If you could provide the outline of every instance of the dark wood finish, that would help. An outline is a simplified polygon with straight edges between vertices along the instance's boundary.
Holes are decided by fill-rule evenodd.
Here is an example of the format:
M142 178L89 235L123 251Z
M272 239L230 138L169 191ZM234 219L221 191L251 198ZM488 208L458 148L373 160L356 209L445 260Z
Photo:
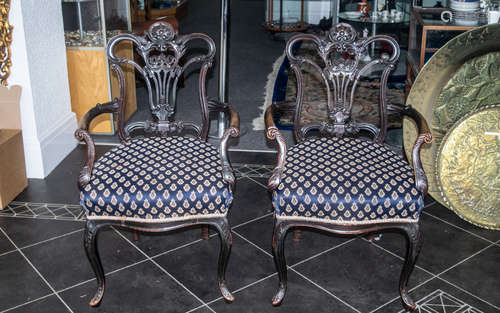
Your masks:
M129 34L121 34L112 38L108 43L107 50L108 58L112 68L117 75L120 88L120 97L104 104L98 104L84 115L75 134L76 139L87 143L87 158L80 172L78 183L81 190L90 182L95 158L95 148L93 140L88 131L91 121L102 113L115 113L118 117L118 133L122 143L131 140L137 131L152 136L164 137L186 133L194 133L196 137L203 141L207 140L209 129L209 113L214 112L227 112L230 117L229 127L224 133L219 145L223 180L233 188L235 183L235 177L228 158L227 152L230 138L239 137L239 117L229 104L207 100L205 83L208 70L212 66L215 53L215 44L211 38L206 35L198 33L178 36L170 24L157 22L150 26L144 36ZM143 223L135 221L125 220L118 222L102 217L98 219L89 219L86 225L84 239L85 251L97 278L98 288L89 305L94 306L99 304L104 294L105 278L98 252L96 239L98 231L104 226L117 226L143 232L166 232L179 228L197 226L201 227L203 239L208 239L208 226L211 225L217 229L221 240L221 246L217 274L220 292L226 301L231 302L235 299L226 285L225 273L232 243L230 228L226 217L208 218L197 218L182 220ZM187 121L175 121L176 95L179 79L187 68L196 63L201 63L199 82L199 97L202 115L202 125ZM124 64L133 66L146 82L152 116L151 120L136 122L126 125L124 120L125 92L125 77L121 68ZM144 60L143 66L130 59L115 56L113 48L121 41L129 41L136 45L137 52ZM186 44L193 40L204 41L207 45L207 54L186 57Z
M401 272L399 286L400 296L404 306L409 310L413 310L417 307L414 302L408 294L407 284L422 244L422 237L419 223L385 223L362 225L338 225L329 223L297 221L289 220L275 219L272 241L272 247L279 278L279 287L272 300L272 304L276 306L280 305L285 295L287 286L287 272L284 248L284 240L288 231L292 228L298 227L315 229L335 234L346 235L353 235L368 234L386 232L398 232L403 234L407 241L407 251L404 265Z
M234 297L229 290L226 283L225 274L232 244L232 239L230 227L226 217L208 218L204 219L200 218L196 219L161 223L146 223L125 221L107 220L87 220L84 233L84 246L89 261L96 276L97 284L97 289L89 304L92 306L98 306L103 297L105 288L105 277L103 267L99 255L97 244L97 236L99 231L105 227L120 227L143 232L166 232L187 227L211 225L218 231L220 239L221 248L220 248L217 272L217 278L220 292L225 300L229 302L234 301Z
M430 143L432 139L427 123L419 113L410 107L402 107L386 106L386 86L388 77L399 57L399 46L391 37L380 35L358 40L356 32L350 25L341 23L334 27L326 37L321 38L311 34L300 34L293 37L287 43L286 52L297 78L297 100L295 111L293 130L297 142L303 141L309 131L316 130L322 135L341 137L358 135L360 130L365 130L372 134L374 143L382 143L385 138L388 114L405 115L415 120L420 134L413 147L413 165L417 189L425 195L427 191L427 180L420 161L420 150L423 143ZM400 297L405 308L411 310L417 308L408 293L407 284L421 246L422 238L418 222L390 222L344 225L325 222L286 219L275 216L272 243L274 258L279 278L279 287L271 303L276 306L282 303L287 287L287 270L284 249L284 240L289 229L311 228L340 235L354 235L367 234L373 238L381 232L400 232L407 238L407 251L404 265L400 277ZM379 102L380 120L380 128L370 124L353 122L350 118L354 92L361 73L376 64L386 66L382 72ZM301 69L302 64L308 64L320 72L327 88L328 101L327 105L328 113L328 121L299 125L304 87ZM277 164L268 182L268 189L273 192L280 184L285 164L287 149L285 139L273 122L273 105L265 111L266 135L269 140L275 140L278 145L278 157ZM359 61L371 43L380 41L390 44L394 50L389 58L374 59L367 64L361 65ZM318 46L317 50L324 63L322 67L310 60L293 54L292 46L299 41L312 41ZM330 58L331 53L350 54L354 57L347 61ZM299 236L294 230L294 240Z
M209 226L207 225L203 225L201 228L201 236L203 240L208 240L209 238Z

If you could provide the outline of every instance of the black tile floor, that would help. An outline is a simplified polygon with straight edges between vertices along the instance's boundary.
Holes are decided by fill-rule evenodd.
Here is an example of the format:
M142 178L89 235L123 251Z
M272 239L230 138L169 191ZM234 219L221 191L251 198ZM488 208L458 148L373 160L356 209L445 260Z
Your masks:
M272 213L269 194L264 186L272 166L257 163L274 159L253 154L233 155L238 178L234 203L229 216L233 233L233 246L226 279L236 299L232 304L225 303L218 292L216 275L219 241L214 231L208 241L201 240L199 227L163 234L140 234L138 239L124 229L107 229L99 235L99 246L107 280L106 294L99 308L89 308L88 303L95 290L96 281L81 244L85 219L80 210L75 180L83 150L79 146L46 180L30 180L30 187L0 213L0 312L197 312L404 312L398 296L398 281L404 254L404 240L400 235L386 234L372 244L363 237L339 237L313 231L303 231L301 240L297 242L289 235L286 241L286 254L289 267L289 286L285 300L280 307L272 307L270 302L278 281L271 254ZM429 198L422 217L424 246L410 281L411 294L418 303L418 313L475 313L500 312L500 232L484 230L467 223Z

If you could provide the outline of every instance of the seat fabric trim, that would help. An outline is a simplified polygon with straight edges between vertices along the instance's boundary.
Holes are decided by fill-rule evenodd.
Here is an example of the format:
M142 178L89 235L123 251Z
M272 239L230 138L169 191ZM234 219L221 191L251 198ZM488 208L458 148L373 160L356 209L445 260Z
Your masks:
M144 223L157 223L177 221L196 219L218 218L227 216L227 214L195 214L197 215L192 215L179 217L175 217L158 219L149 219L133 217L106 216L86 216L87 220L99 220L122 221L128 221Z
M363 221L344 221L334 220L322 218L313 217L293 216L283 216L274 214L276 218L282 220L292 220L312 222L316 222L332 224L341 225L359 225L370 224L393 223L418 223L419 219L409 219L411 218L405 219L400 218L384 219L379 219Z

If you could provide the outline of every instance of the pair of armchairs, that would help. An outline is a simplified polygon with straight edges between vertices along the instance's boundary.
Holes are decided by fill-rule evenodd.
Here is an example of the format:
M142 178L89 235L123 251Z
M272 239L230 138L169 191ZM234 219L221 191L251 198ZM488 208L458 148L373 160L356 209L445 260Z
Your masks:
M91 306L99 305L104 293L105 278L97 248L96 237L99 230L107 226L117 226L145 232L167 232L178 228L200 225L205 229L210 225L218 231L221 244L217 273L219 289L225 300L231 303L234 299L226 283L225 272L231 248L231 229L226 216L232 203L235 178L227 154L229 138L239 136L239 116L228 104L208 100L205 88L206 75L214 60L215 44L211 38L203 34L177 35L168 23L157 22L143 35L121 34L110 40L107 47L108 59L119 80L120 97L108 103L95 105L82 119L74 136L87 144L87 159L79 175L80 199L87 218L84 236L84 247L97 279L97 291L90 302ZM275 223L272 244L279 280L279 288L271 303L279 306L285 294L287 279L283 240L289 230L299 227L311 227L335 233L356 235L384 231L401 231L408 239L408 251L400 281L400 293L405 308L414 309L415 305L408 294L406 286L420 248L421 238L418 221L427 187L426 177L418 158L421 145L432 140L426 123L417 112L408 107L391 109L415 119L420 131L413 152L413 167L382 145L386 130L387 110L385 96L387 79L399 56L399 46L390 36L377 36L358 40L355 30L347 24L337 24L324 39L308 34L295 35L287 44L286 52L298 80L298 92L294 123L294 134L298 144L288 150L283 137L274 124L271 107L266 112L266 136L278 143L278 161L268 184L275 213ZM379 110L381 114L380 127L352 121L350 117L354 90L361 75L376 64L383 65ZM301 66L307 63L320 72L328 91L328 121L300 126L303 89ZM202 116L202 125L174 120L177 84L184 70L195 63L200 63L199 94ZM124 120L125 84L122 64L133 66L146 82L153 119L148 121L126 124ZM94 143L88 131L92 119L103 113L116 113L121 145L109 151L95 163ZM230 124L220 141L218 149L207 142L210 113L223 111L230 115ZM294 55L291 46L300 41L313 41L323 62L321 66L306 58ZM359 61L374 41L382 41L392 46L392 55L363 64ZM114 47L121 41L131 41L146 65L140 66L132 60L116 57ZM195 40L203 42L208 46L206 55L187 55L187 44ZM353 138L363 130L374 136L372 141ZM307 133L312 131L321 135L306 139ZM181 136L184 132L192 133L195 137Z

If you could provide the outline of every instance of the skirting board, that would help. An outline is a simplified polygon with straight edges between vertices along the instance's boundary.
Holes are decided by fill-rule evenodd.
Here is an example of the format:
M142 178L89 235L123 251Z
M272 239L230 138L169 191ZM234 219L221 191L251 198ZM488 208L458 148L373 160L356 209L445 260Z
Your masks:
M70 111L65 117L54 122L54 127L46 132L39 138L24 138L24 146L26 163L27 177L43 179L76 147L77 143L73 135L77 127L76 115Z

